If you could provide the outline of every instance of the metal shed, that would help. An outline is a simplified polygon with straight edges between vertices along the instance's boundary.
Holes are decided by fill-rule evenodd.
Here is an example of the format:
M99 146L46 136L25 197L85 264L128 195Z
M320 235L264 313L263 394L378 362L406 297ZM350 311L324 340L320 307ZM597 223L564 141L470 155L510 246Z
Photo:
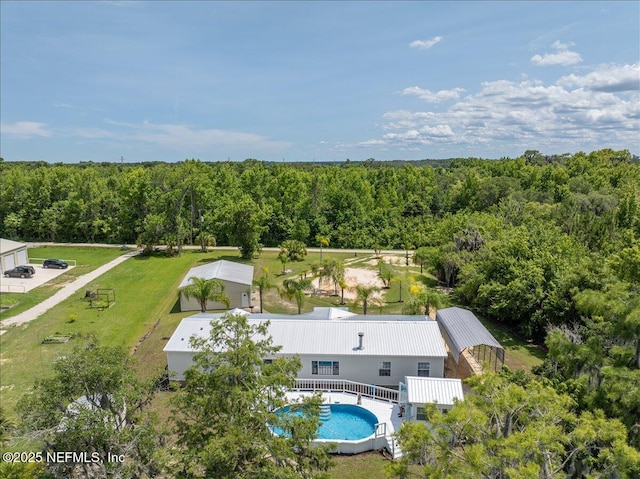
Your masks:
M190 284L193 277L208 279L216 279L221 281L225 288L225 292L228 296L231 302L230 306L236 308L250 308L252 305L251 294L254 266L223 260L213 262L198 266L190 269L183 279L179 286L180 289ZM200 303L194 298L186 298L184 294L180 294L180 305L181 311L187 311L200 310ZM210 300L208 308L212 309L224 309L225 305L211 301Z
M505 356L504 348L500 344L471 311L457 307L438 309L436 319L443 337L456 363L458 363L461 353L465 350L469 350L479 363L486 362L496 370L504 364Z
M28 257L27 246L26 244L2 238L0 238L0 273L11 269L19 265L24 265L28 264Z

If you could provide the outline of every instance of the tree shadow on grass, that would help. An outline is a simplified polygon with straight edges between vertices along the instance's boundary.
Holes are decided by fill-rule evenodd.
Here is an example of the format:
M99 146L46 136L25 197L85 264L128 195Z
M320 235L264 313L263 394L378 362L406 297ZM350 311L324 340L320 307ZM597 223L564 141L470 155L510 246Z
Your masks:
M439 285L437 279L432 276L428 276L423 274L416 274L415 277L416 281L430 288L435 288Z

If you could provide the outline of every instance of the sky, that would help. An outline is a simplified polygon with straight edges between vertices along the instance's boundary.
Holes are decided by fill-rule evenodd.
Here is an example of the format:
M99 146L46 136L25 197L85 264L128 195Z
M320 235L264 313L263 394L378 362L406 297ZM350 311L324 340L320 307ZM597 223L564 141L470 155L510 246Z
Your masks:
M549 155L611 148L640 154L640 2L416 1L412 2L354 1L223 2L219 1L0 1L0 156L8 161L107 162L180 161L193 158L211 162L252 158L267 161L417 160L462 157L515 158L532 149Z

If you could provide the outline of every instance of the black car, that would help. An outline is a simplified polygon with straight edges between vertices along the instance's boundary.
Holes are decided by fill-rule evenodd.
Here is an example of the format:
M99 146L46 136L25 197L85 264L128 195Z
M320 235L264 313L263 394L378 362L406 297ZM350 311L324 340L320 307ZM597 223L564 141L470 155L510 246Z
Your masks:
M29 270L32 275L36 274L35 273L35 268L34 270L33 266L27 265L21 265L16 268L25 268Z
M4 277L12 277L29 278L33 276L33 268L28 266L18 266L15 268L11 269L4 272Z
M43 268L48 268L65 269L69 266L66 262L56 259L46 259L43 264Z

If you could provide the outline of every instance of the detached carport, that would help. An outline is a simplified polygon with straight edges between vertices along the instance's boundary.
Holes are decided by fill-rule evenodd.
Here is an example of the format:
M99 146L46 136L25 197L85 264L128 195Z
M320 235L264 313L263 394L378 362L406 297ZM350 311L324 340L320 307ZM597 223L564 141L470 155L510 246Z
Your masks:
M461 356L466 350L479 364L488 363L495 371L503 367L505 359L505 350L500 344L471 311L456 307L437 310L436 319L443 337L457 365Z

